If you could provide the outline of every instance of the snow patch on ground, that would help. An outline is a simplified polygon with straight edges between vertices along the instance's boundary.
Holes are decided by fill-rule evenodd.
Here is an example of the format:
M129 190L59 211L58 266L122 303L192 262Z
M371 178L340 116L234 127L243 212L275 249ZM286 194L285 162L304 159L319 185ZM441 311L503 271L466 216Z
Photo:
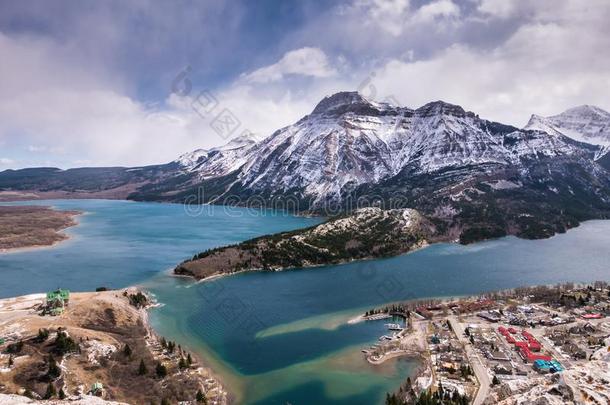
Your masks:
M85 345L87 355L87 359L90 363L95 365L99 365L99 359L103 358L107 358L117 350L116 346L109 344L105 344L99 341L95 340L88 340Z
M491 189L498 190L504 190L518 188L522 187L522 185L520 182L516 183L511 181L503 180L496 180L498 181L490 182L486 182L484 183L488 185L493 188Z

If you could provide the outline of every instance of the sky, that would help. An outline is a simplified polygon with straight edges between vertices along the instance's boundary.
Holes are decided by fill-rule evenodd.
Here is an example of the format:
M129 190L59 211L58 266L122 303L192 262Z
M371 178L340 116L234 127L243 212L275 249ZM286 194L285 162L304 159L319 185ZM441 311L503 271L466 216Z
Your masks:
M575 106L589 104L610 111L610 2L603 0L383 0L293 1L289 0L125 1L0 0L0 169L31 167L134 166L169 162L194 149L215 147L245 133L262 138L310 113L321 99L338 91L358 91L366 98L416 108L435 99L458 104L484 118L522 127L532 114L553 115Z

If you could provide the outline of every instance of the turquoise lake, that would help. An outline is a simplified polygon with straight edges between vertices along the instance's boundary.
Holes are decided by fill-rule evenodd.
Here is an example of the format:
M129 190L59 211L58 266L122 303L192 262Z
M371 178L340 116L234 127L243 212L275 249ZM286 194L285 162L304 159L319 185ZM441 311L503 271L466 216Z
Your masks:
M180 205L98 200L58 200L27 203L82 210L86 213L79 217L79 225L68 230L71 239L54 247L0 255L0 297L14 296L62 287L78 290L92 290L100 286L118 288L138 284L154 293L162 306L151 311L151 322L158 332L197 351L223 379L241 404L376 404L382 402L386 392L395 389L413 370L416 365L405 359L396 359L376 368L365 362L360 351L386 332L383 321L348 325L347 320L375 305L400 300L427 297L455 296L526 285L573 281L610 280L610 221L591 221L566 233L546 240L528 241L510 237L471 245L437 244L413 253L397 257L303 270L246 273L201 283L171 276L169 271L175 264L199 251L265 234L314 225L320 219L293 217L278 212L203 206L199 212L188 212Z

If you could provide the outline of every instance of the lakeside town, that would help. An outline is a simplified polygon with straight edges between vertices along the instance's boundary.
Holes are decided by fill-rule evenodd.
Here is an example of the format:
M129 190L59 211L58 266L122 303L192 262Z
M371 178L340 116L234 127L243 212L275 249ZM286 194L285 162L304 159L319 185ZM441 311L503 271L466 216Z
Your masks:
M610 400L610 285L604 281L586 285L564 284L553 286L526 287L457 299L409 301L367 311L358 321L385 321L388 331L376 344L361 350L369 363L377 365L389 359L404 356L416 358L420 363L416 373L386 397L386 404L471 404L480 405L503 404L607 404ZM151 304L146 295L134 289L73 294L61 289L43 294L0 300L0 394L7 403L29 403L20 401L57 400L75 403L131 403L147 399L153 392L160 404L179 403L225 404L231 402L228 394L210 372L197 364L197 360L180 345L157 336L146 325L145 308ZM94 318L98 327L83 324ZM139 388L130 384L139 381Z
M420 365L416 376L408 378L396 392L386 394L386 404L469 404L480 405L503 404L610 404L610 288L606 282L596 282L588 285L563 284L554 286L526 287L462 299L416 301L401 303L369 311L360 319L369 320L389 319L388 334L380 337L379 342L362 351L371 364L379 364L390 358L407 356L419 359Z

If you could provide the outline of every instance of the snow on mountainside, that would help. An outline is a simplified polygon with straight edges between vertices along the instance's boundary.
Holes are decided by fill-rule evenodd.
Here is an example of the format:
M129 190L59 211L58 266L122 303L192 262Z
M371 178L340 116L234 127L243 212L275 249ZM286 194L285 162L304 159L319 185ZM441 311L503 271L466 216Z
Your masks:
M174 162L179 164L182 169L187 172L196 172L201 179L209 177L223 176L237 169L245 163L253 146L256 144L256 139L252 136L245 135L233 139L224 145L206 150L200 149L182 155Z
M610 113L594 106L584 105L569 109L562 113L551 117L545 117L533 115L524 129L530 129L541 130L554 135L565 135L577 141L601 146L610 147Z
M136 168L88 168L65 170L43 168L5 171L0 174L0 190L39 190L87 195L102 192L122 199L260 206L328 214L336 209L348 212L357 207L380 206L391 208L414 208L433 221L435 233L449 240L458 239L464 243L511 234L530 238L547 237L575 226L581 221L597 218L610 218L610 154L604 153L610 145L608 113L594 107L579 107L550 118L534 116L525 129L486 120L456 105L437 100L415 109L368 101L356 92L341 92L325 98L307 116L259 141L246 137L234 139L224 146L191 152L168 164Z
M236 171L235 183L242 189L278 195L288 192L295 192L304 197L313 198L314 202L340 199L345 192L363 184L375 183L396 175L407 166L419 173L433 173L448 169L478 165L519 165L523 159L568 155L579 151L560 137L541 132L525 132L513 127L484 120L458 106L439 101L433 102L414 110L387 104L369 102L356 92L341 92L323 99L310 114L294 124L279 130L259 143L234 141L217 150L198 151L185 155L178 160L187 171L194 172L202 179L222 176Z

